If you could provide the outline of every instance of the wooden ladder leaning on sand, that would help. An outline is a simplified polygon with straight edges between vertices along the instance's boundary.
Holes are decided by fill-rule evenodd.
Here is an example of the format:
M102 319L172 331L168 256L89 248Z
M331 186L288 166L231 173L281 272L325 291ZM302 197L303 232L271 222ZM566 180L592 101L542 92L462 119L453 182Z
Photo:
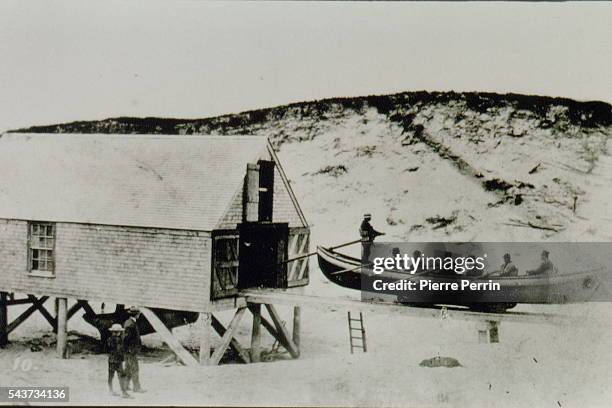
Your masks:
M363 324L363 317L362 312L359 312L359 318L351 318L351 311L347 311L349 331L350 343L351 354L353 354L355 348L362 348L363 352L367 352L366 334L364 325ZM354 335L354 331L360 333L360 335ZM356 343L360 340L361 344ZM355 323L355 326L352 324Z

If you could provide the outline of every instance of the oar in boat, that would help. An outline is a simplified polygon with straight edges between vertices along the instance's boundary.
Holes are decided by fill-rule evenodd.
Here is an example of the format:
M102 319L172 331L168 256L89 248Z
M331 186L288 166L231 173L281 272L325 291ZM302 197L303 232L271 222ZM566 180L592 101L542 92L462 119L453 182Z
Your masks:
M309 257L317 254L317 251L312 251L314 252L307 253L294 258L288 259L284 261L283 261L270 266L273 266L280 265ZM343 247L347 246L361 242L361 238L350 242L331 247L327 248L328 250L332 250Z

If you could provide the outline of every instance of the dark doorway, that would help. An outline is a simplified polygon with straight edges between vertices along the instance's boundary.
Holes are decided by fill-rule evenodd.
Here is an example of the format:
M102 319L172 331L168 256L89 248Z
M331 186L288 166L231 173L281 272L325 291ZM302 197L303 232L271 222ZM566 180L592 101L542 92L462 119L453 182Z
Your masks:
M259 221L268 222L272 222L273 210L274 184L274 169L275 163L272 161L259 161L259 196L258 219Z
M272 288L287 288L287 264L283 262L287 259L288 223L241 223L238 228L240 239L238 285L240 289L261 287Z

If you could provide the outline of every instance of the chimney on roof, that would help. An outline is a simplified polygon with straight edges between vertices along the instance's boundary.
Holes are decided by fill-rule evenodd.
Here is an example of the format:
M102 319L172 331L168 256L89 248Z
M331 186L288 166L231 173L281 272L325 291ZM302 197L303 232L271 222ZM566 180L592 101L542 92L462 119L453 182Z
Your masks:
M247 166L246 181L245 179L243 218L244 222L255 222L259 221L259 175L260 165L248 163Z

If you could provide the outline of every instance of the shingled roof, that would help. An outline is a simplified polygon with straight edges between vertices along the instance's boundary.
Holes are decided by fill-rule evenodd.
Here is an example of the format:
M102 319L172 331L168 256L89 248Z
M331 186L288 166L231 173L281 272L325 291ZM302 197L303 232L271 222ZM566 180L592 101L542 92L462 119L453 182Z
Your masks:
M191 230L211 231L226 211L234 195L242 185L248 163L257 161L266 151L268 144L266 137L242 136L108 135L7 133L0 137L0 218Z

